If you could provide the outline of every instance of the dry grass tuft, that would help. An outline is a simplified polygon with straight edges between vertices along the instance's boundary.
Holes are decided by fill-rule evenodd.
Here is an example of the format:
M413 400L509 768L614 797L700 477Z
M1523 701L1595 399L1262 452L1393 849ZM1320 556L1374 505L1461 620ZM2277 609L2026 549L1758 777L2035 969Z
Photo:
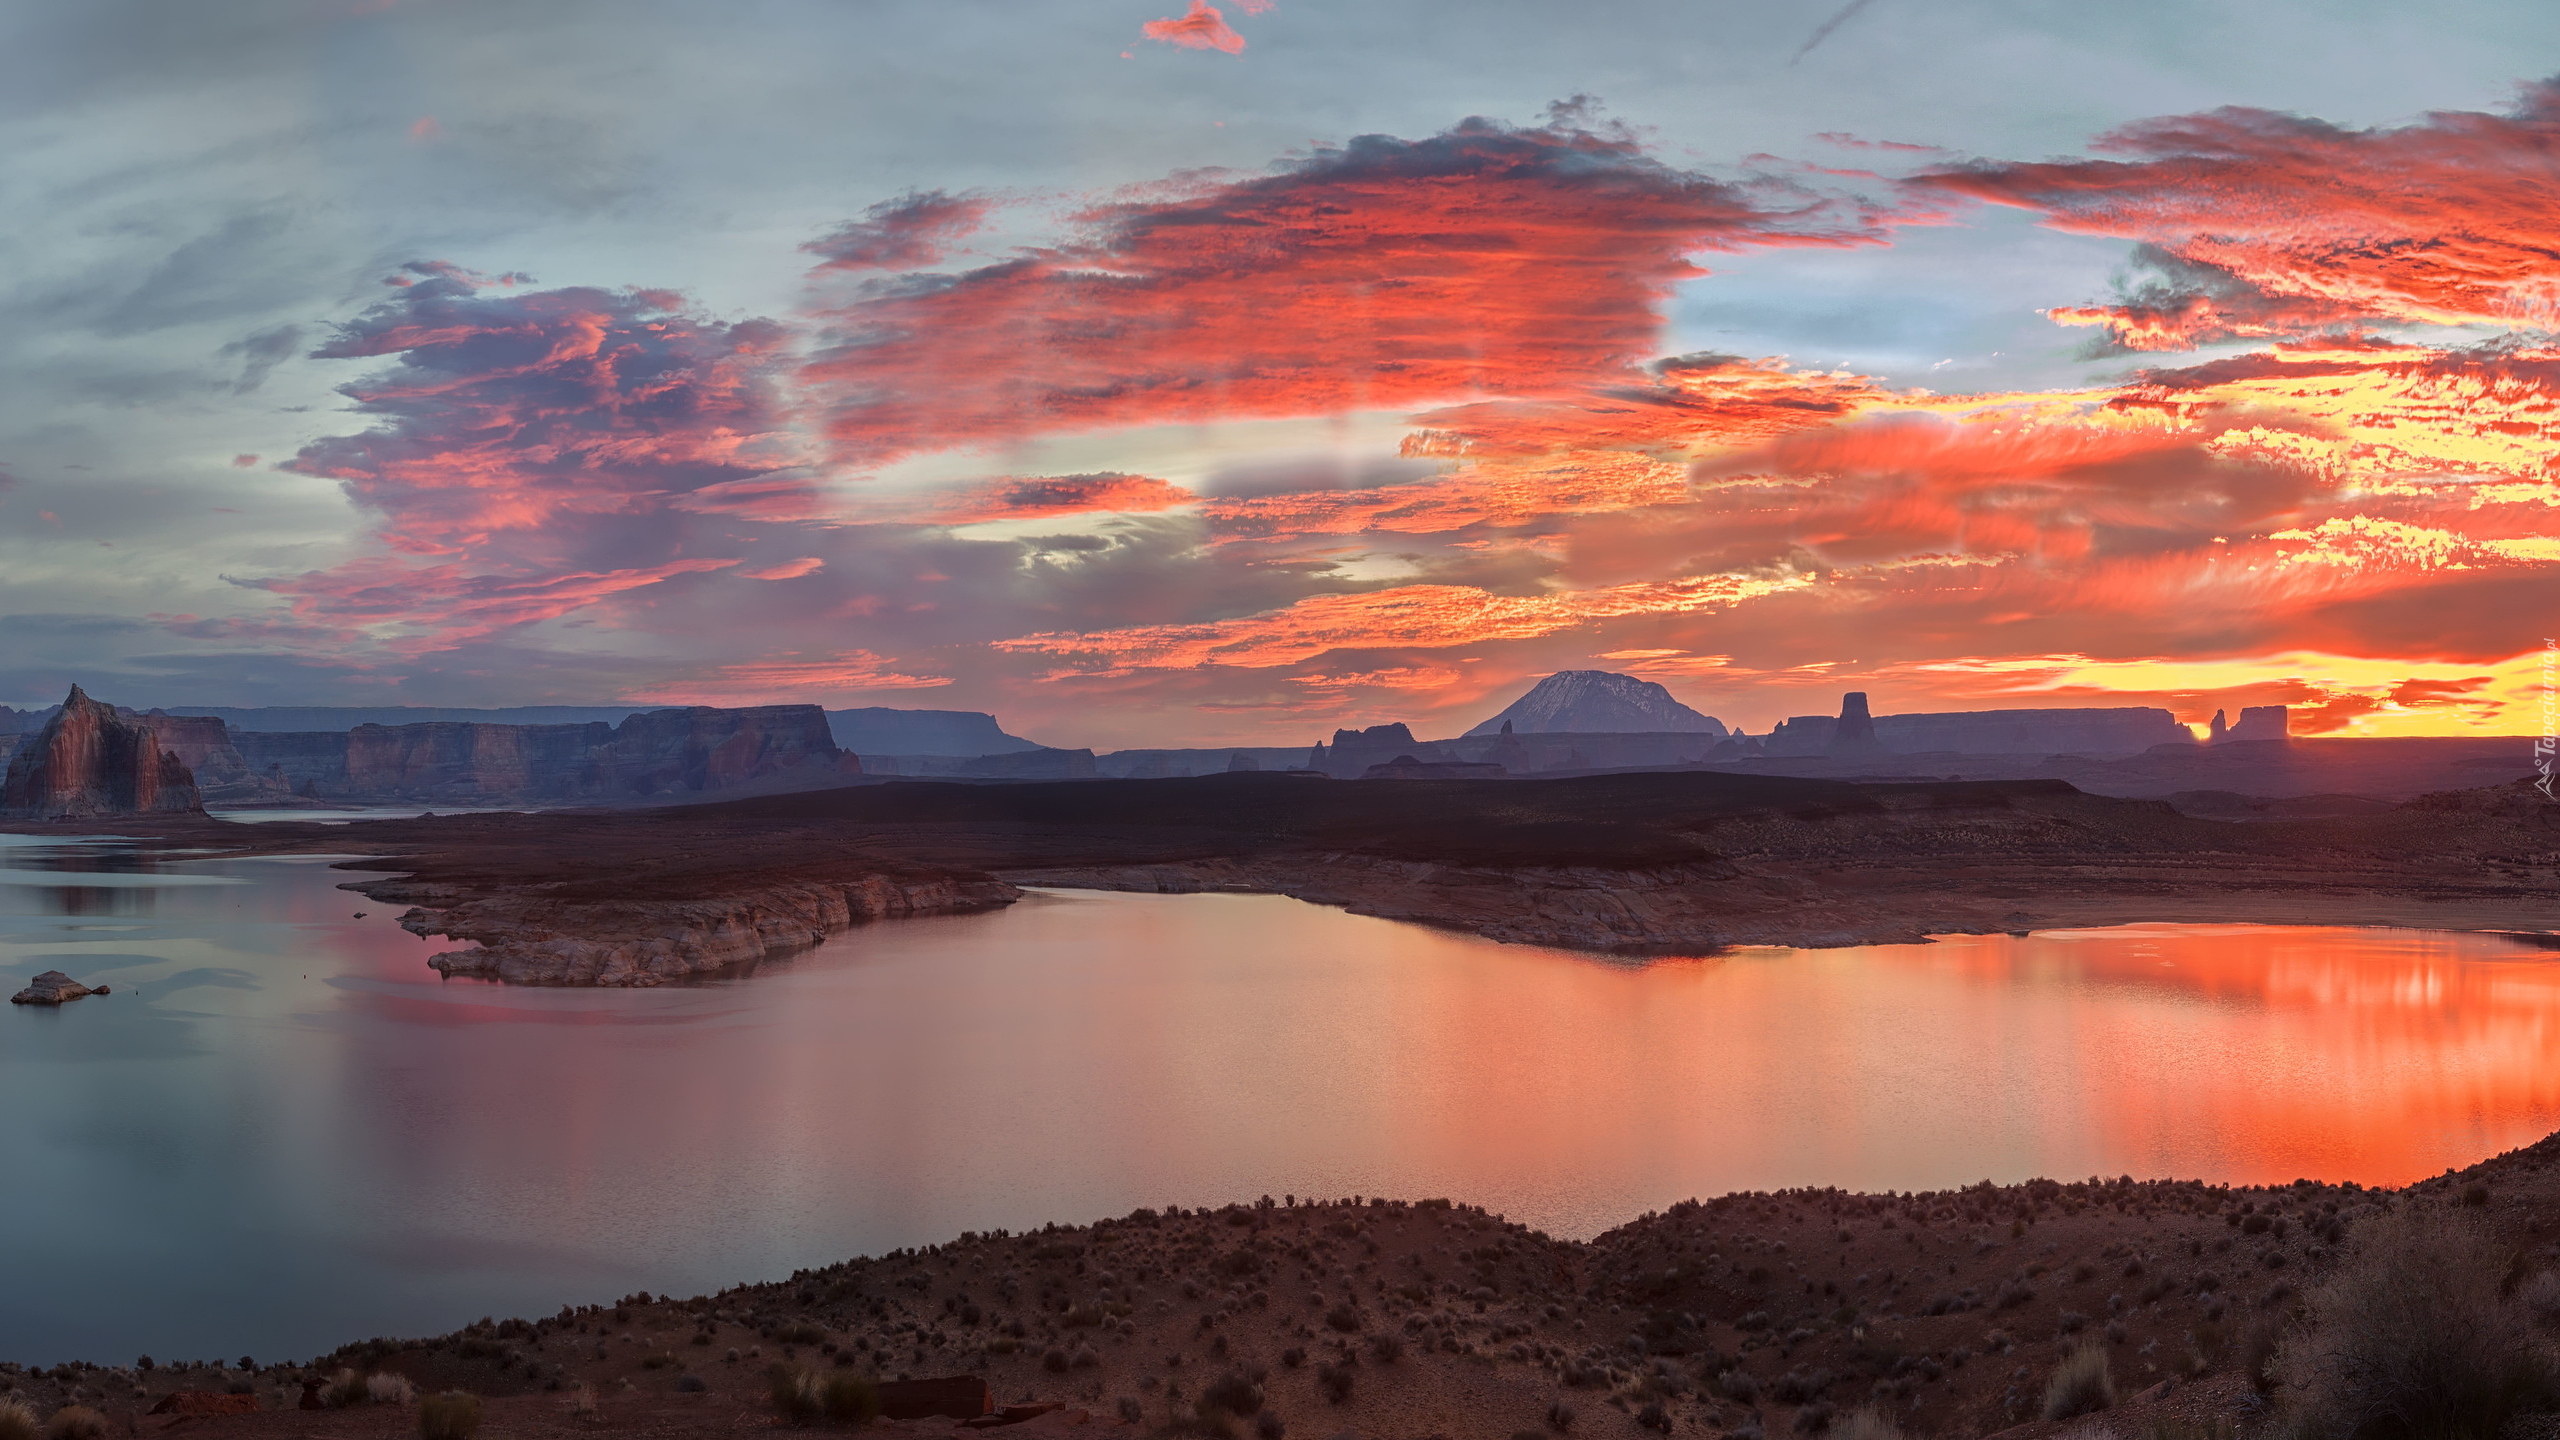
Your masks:
M479 1397L462 1391L449 1391L423 1399L419 1411L419 1434L422 1440L471 1440L481 1424L482 1409Z
M1851 1412L1833 1425L1829 1433L1836 1440L1905 1440L1904 1433L1892 1419L1876 1408L1866 1407Z
M364 1382L366 1397L370 1403L405 1406L415 1399L415 1388L406 1377L390 1372L379 1372L368 1377Z
M47 1422L44 1431L47 1440L104 1440L108 1433L108 1422L100 1412L83 1405L68 1405L57 1411Z
M2276 1364L2285 1390L2295 1397L2289 1418L2292 1433L2310 1440L2418 1440L2422 1437L2496 1436L2509 1418L2560 1395L2560 1377L2534 1335L2526 1305L2502 1293L2511 1258L2480 1221L2459 1211L2410 1205L2359 1225L2352 1258L2308 1303L2309 1325L2286 1338Z
M2116 1392L2104 1346L2085 1342L2057 1367L2045 1390L2041 1413L2045 1420L2063 1420L2108 1409L2116 1402Z
M0 1398L0 1440L38 1440L41 1430L35 1413L21 1401L14 1398Z

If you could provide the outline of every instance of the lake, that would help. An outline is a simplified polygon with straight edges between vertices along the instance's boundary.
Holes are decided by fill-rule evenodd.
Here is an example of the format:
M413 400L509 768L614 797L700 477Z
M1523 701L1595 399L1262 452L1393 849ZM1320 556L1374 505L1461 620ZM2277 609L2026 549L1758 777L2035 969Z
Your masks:
M518 990L436 977L423 942L318 859L188 859L0 836L0 984L57 967L113 995L0 1014L0 1230L10 1250L0 1358L300 1358L372 1334L420 1334L644 1290L685 1294L974 1230L1274 1195L1456 1197L1577 1238L1687 1197L1786 1186L1922 1189L2043 1175L2406 1182L2560 1130L2560 955L2493 936L2374 930L2160 926L1629 964L1495 944L1268 897L1039 893L1004 912L874 925L745 980L645 991Z

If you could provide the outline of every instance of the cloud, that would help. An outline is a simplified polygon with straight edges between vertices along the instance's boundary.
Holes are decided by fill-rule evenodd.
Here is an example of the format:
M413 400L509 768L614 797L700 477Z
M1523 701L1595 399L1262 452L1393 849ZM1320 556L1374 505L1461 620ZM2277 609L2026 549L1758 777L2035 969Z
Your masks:
M1505 596L1466 586L1404 586L1355 595L1313 597L1276 612L1229 621L1136 627L1101 633L1032 635L998 643L1000 650L1056 655L1110 669L1218 667L1265 668L1301 663L1336 652L1397 648L1437 648L1536 638L1592 622L1638 614L1677 614L1729 607L1742 600L1803 583L1801 579L1712 576L1543 595Z
M579 289L531 291L439 264L416 264L392 295L340 330L313 354L320 359L395 357L392 367L340 387L373 428L306 445L284 469L339 480L357 505L381 514L383 536L395 550L414 555L453 555L511 534L537 547L541 530L571 515L623 515L664 509L676 498L743 481L769 479L795 459L786 430L787 413L771 373L786 332L767 321L720 323L693 317L670 292Z
M235 396L249 394L259 389L276 365L293 354L302 342L302 328L293 324L281 324L263 329L244 338L224 345L220 354L240 357L242 370L230 389Z
M2059 324L2103 328L2109 344L2101 349L2125 352L2190 350L2209 343L2236 339L2289 337L2321 329L2354 330L2374 317L2362 306L2327 299L2269 294L2221 267L2186 260L2147 242L2136 247L2133 263L2154 273L2113 305L2056 307L2044 313Z
M1187 489L1156 478L1120 473L1006 479L941 494L918 518L927 523L955 525L1100 512L1154 512L1192 503L1199 498Z
M1245 39L1227 24L1221 12L1205 0L1190 0L1184 16L1147 21L1142 26L1142 33L1147 38L1184 48L1217 50L1230 54L1240 53L1246 46ZM1249 2L1245 8L1254 14L1254 7Z
M905 269L938 264L948 255L954 243L983 228L992 205L986 198L968 196L954 197L941 190L916 193L869 207L861 221L849 222L801 249L824 258L819 270Z
M1918 185L2037 212L2058 229L2135 239L2222 279L2193 294L2228 305L2246 289L2258 296L2240 304L2279 332L2333 323L2344 314L2433 323L2547 324L2560 300L2560 279L2549 259L2560 242L2560 179L2547 160L2560 135L2560 80L2532 84L2508 113L2438 112L2400 128L2352 129L2305 117L2241 107L2145 121L2110 132L2093 147L2112 158L2023 163L1987 161L1926 171ZM2146 329L2136 305L2124 307L2123 332L2168 344L2180 326ZM2219 332L2208 322L2198 335L2262 333L2245 327Z
M1328 414L1564 392L1641 377L1672 287L1702 272L1691 257L1710 250L1877 242L1891 216L1851 198L1767 180L1733 184L1660 163L1623 132L1587 127L1573 111L1535 129L1476 119L1422 141L1368 135L1254 177L1188 177L1087 209L1073 239L960 274L886 279L825 315L831 342L803 376L825 407L825 426L843 463L865 467L926 451L998 444L1032 436L1169 422Z

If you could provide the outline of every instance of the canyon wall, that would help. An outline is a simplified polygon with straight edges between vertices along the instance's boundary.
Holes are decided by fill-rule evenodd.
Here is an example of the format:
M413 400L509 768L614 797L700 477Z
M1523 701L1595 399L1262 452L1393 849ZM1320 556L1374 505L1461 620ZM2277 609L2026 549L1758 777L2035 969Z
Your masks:
M16 819L53 820L196 812L202 809L195 779L183 760L163 748L151 726L121 717L114 707L91 699L77 685L37 735L21 738L0 781L0 816Z
M244 800L285 796L340 803L422 802L451 804L606 803L669 799L743 788L817 788L861 775L860 760L837 747L817 706L798 705L723 709L698 707L637 713L620 724L515 725L439 722L393 726L363 725L346 732L234 732L229 739L243 761ZM215 799L235 798L226 787Z

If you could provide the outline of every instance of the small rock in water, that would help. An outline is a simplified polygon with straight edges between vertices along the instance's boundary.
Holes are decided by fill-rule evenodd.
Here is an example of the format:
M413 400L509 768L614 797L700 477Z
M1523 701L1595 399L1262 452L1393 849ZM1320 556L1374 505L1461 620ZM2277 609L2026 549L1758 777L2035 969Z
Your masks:
M105 986L94 990L75 981L59 970L45 972L35 977L29 985L11 997L13 1004L56 1005L94 993L106 994Z

